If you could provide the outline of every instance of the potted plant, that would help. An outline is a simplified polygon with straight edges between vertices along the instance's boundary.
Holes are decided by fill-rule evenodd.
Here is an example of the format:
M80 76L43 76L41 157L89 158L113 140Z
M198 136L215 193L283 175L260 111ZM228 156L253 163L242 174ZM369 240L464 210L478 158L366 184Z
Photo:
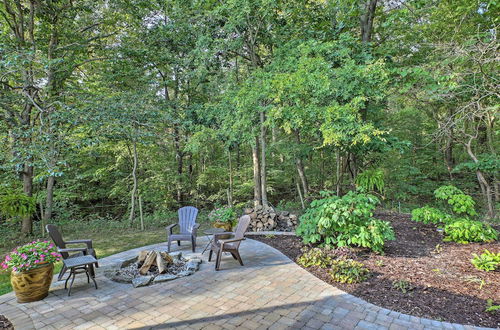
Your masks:
M3 270L11 270L11 284L14 290L19 303L31 302L41 300L47 296L51 282L52 282L54 263L60 260L61 256L51 242L47 241L35 241L16 248L6 256L4 261L0 264Z
M217 208L211 211L208 216L209 220L212 222L213 227L218 228L222 228L226 231L231 231L232 227L234 224L236 217L236 212L233 207L227 206L222 206L224 207Z

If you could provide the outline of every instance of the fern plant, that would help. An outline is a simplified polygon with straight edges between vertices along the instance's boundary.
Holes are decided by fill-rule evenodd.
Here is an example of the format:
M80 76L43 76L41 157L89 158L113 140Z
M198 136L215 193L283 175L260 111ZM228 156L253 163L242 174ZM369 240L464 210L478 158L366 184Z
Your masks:
M372 192L377 191L383 194L385 185L384 178L384 172L380 169L369 169L364 171L357 176L355 180L356 187L362 192Z
M7 217L14 219L21 217L29 216L35 212L35 199L21 192L11 191L6 191L0 194L0 214Z

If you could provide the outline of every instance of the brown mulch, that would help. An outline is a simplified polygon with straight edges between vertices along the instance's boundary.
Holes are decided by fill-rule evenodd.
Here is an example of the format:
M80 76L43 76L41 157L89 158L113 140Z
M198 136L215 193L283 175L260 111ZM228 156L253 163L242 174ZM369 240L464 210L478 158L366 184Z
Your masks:
M381 307L417 316L456 323L488 327L500 327L500 312L485 312L488 299L492 299L495 305L500 305L500 271L488 272L477 270L471 263L472 253L481 254L484 249L494 252L500 252L500 242L486 243L462 244L443 242L441 233L437 231L435 226L413 222L407 214L379 213L375 217L391 222L396 234L396 241L386 242L385 255L380 255L364 250L357 250L357 259L365 264L373 273L367 281L357 284L342 284L333 281L325 269L312 267L306 269L317 277L345 291ZM292 236L277 236L271 237L259 236L251 237L276 248L293 260L299 256L304 246L299 238ZM401 285L407 288L407 290L400 289Z
M0 329L4 329L13 330L14 328L12 324L5 316L0 314Z

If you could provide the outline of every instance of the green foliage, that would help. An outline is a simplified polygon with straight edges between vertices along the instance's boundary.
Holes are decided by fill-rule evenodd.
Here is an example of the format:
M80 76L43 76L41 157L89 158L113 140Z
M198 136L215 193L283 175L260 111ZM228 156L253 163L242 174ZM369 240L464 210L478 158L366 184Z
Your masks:
M211 211L208 215L208 217L209 221L214 222L229 223L234 224L236 221L237 216L236 211L233 207L228 206L224 206L215 209Z
M473 258L471 261L474 266L479 270L489 271L493 271L500 267L500 252L498 253L490 252L489 250L485 249L481 255L473 254Z
M379 253L383 252L384 244L386 240L394 239L394 233L392 228L388 222L377 220L372 217L372 212L378 203L378 199L372 195L350 192L340 198L328 192L323 192L323 198L312 202L310 207L300 219L300 223L296 231L298 236L302 237L304 243L323 243L327 246L354 246L365 247Z
M334 281L342 283L347 283L349 284L362 282L367 279L370 272L362 263L355 261L351 259L339 259L332 262L331 268L328 272Z
M311 248L305 252L297 258L297 263L302 266L307 268L314 266L323 268L327 268L333 263L333 259L325 253L322 249L318 248Z
M423 206L425 207L415 209L411 211L412 218L410 218L414 221L421 222L427 224L431 223L434 224L441 224L449 222L452 217L439 209L428 206Z
M474 200L469 196L465 194L459 189L455 187L450 185L451 186L443 186L437 189L434 193L436 198L447 201L452 207L453 212L460 215L464 214L468 215L473 216L477 214L474 208L475 204Z
M32 215L35 211L35 198L27 195L21 192L9 191L4 192L0 193L0 215L16 218Z
M413 287L409 281L403 280L397 280L392 283L392 286L393 288L398 290L405 294L409 291L413 290Z
M357 188L364 192L371 192L376 190L383 194L385 185L384 178L384 172L380 169L370 169L364 171L357 176L355 181Z
M451 222L445 226L444 230L446 235L444 241L451 241L463 244L467 244L473 242L490 242L498 239L498 232L493 228L489 225L478 221L474 221L467 219L458 219L458 220Z
M500 311L500 305L494 305L494 301L492 299L488 299L487 302L487 309L486 307L485 312L494 313Z

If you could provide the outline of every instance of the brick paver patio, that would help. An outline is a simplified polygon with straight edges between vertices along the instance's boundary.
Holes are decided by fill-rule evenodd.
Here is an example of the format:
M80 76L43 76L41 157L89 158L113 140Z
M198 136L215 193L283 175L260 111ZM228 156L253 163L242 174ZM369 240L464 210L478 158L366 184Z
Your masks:
M208 251L204 255L200 270L191 276L136 289L127 284L115 283L103 276L103 267L97 270L98 290L87 284L85 276L81 275L75 282L71 297L67 297L62 281L53 283L49 296L42 301L28 304L17 304L13 292L0 297L0 312L12 321L16 329L164 329L168 328L191 329L274 329L298 328L311 329L472 329L476 328L410 316L378 307L346 293L323 282L304 270L278 251L262 243L249 239L242 243L241 252L245 267L241 267L231 256L224 256L221 271L215 272L213 263L207 263ZM109 266L143 249L166 250L166 244L158 244L117 254L100 260L101 266ZM185 254L189 254L190 247L185 244L180 248ZM200 238L198 252L204 247L205 238Z

